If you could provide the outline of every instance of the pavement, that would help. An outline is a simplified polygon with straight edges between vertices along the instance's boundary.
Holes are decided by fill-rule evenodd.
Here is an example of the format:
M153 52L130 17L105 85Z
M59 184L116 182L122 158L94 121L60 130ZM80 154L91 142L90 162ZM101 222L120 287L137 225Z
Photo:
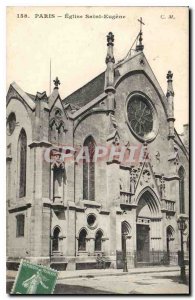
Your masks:
M129 269L128 272L123 272L123 270L121 269L102 269L86 270L66 271L61 271L59 274L58 279L62 279L79 278L100 277L98 276L121 276L129 274L140 274L158 272L166 272L179 271L180 269L178 266L164 267L159 266L157 267L133 268Z
M180 271L180 267L178 266L157 266L153 267L135 268L134 268L127 270L129 271L124 273L122 269L95 269L87 270L59 271L58 279L62 279L81 278L86 278L104 276L120 276L130 274L140 274L158 272L167 272ZM7 279L12 279L16 277L17 271L7 270Z
M181 283L180 278L180 272L176 271L170 271L168 272L156 272L137 274L125 274L125 276L106 276L96 277L63 279L59 279L55 289L54 294L70 294L79 295L83 294L87 295L92 294L96 295L99 294L110 294L115 295L124 294L122 295L135 294L155 295L159 294L164 295L164 294L173 295L189 295L189 288L188 284Z
M186 284L181 283L180 276L180 268L177 266L158 266L154 267L150 267L129 269L128 273L122 270L112 269L101 269L69 271L60 271L55 289L54 294L84 295L95 294L93 295L102 294L183 294L187 295L189 291L188 281ZM7 271L7 293L10 293L17 271ZM187 278L189 272L188 268L186 268Z

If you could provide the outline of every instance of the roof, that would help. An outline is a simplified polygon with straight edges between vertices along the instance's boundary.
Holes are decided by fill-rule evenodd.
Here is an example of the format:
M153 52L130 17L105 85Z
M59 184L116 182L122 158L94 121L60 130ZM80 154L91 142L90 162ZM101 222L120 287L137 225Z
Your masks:
M104 71L86 84L62 100L63 105L65 105L69 103L74 105L78 108L80 108L84 106L91 101L96 98L103 93L104 93L105 83L105 71ZM120 76L119 70L117 69L120 65L129 60L130 60L139 54L140 53L136 53L136 54L129 57L121 60L117 63L114 66L115 71L114 78L115 83L116 81Z
M10 85L7 95L6 99L7 103L7 105L12 98L20 99L18 100L23 99L29 107L33 110L35 109L35 102L32 98L33 95L30 94L30 95L22 90L16 83L17 82L12 82Z
M85 85L74 92L64 99L62 100L64 105L68 103L81 107L85 105L97 97L104 92L105 78L105 72L103 72L89 82Z
M25 92L34 102L36 97L36 96L29 93Z

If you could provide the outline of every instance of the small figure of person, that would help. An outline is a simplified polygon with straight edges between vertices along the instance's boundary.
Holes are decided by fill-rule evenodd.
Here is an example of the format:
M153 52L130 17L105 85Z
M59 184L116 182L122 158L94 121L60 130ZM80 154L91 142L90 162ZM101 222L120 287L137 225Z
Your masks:
M102 258L100 254L101 253L98 253L96 258L97 264L97 268L100 269L101 269L102 265Z

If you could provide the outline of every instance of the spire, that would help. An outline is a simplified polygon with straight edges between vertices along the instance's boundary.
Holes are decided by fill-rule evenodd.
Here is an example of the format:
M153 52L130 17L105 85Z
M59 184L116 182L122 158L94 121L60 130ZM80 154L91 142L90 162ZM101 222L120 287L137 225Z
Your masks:
M145 25L142 20L142 18L141 16L139 20L138 18L138 22L140 22L140 31L138 35L138 39L139 43L136 45L136 49L137 53L139 51L143 51L144 47L144 45L142 45L143 38L141 37L143 36L142 29L142 25Z
M115 61L113 53L114 40L114 36L112 32L109 32L107 36L107 54L105 62L106 62L107 68L105 74L105 92L107 95L107 107L109 111L114 112L115 106L115 99L114 95L115 91L114 84L114 67Z
M114 36L112 32L109 32L108 36L107 34L107 54L105 62L106 62L107 66L105 77L105 92L107 92L114 89L114 65L115 61L113 53L114 40Z
M175 135L174 130L174 120L175 122L174 113L174 94L172 82L173 74L171 71L168 71L166 78L167 78L167 91L166 95L168 103L167 112L168 117L167 119L169 126L169 133L168 138L174 138Z

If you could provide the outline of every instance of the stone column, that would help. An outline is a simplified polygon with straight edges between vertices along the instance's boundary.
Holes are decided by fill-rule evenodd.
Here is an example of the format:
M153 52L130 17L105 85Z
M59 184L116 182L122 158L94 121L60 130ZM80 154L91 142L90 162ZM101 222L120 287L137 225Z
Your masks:
M76 254L76 210L75 203L71 201L68 202L67 217L67 229L68 227L67 234L67 248L66 253L68 257L68 261L67 270L75 270L76 266L76 258L75 260Z
M29 235L30 236L29 243L30 256L33 261L44 263L48 263L50 254L50 227L51 223L50 214L50 201L49 196L50 192L49 188L50 176L50 163L45 161L43 153L44 153L46 147L50 146L50 144L45 142L34 142L29 145L31 153L32 164L31 165L32 167L33 195L32 205L30 218Z
M91 238L93 237L89 238L88 244L86 245L88 245L88 249L85 249L91 254L93 254L95 250L95 238Z
M116 253L116 245L117 247L116 240L116 227L117 217L116 212L117 200L119 205L120 198L119 200L120 195L119 182L119 165L116 163L112 163L107 165L107 178L108 190L107 194L108 204L108 209L110 209L110 237L109 235L110 243L110 251L111 255L115 255Z

